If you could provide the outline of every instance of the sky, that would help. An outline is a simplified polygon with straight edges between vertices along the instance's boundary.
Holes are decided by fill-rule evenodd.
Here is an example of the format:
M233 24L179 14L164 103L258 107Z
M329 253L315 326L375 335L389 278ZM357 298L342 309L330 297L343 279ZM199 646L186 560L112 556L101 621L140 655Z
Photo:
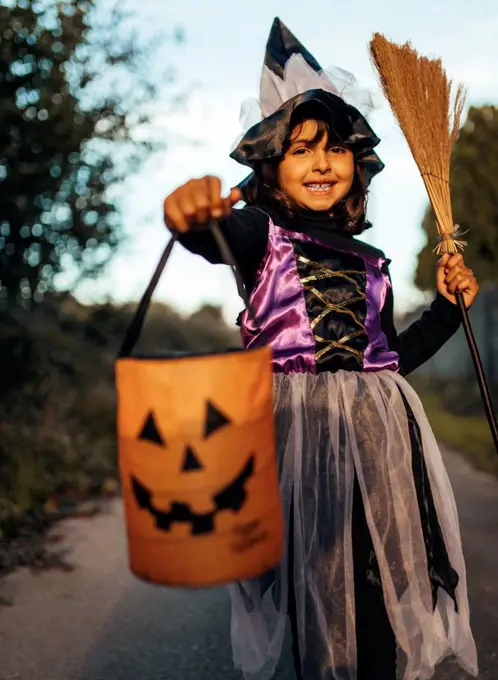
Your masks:
M162 220L162 203L168 194L190 178L211 174L221 177L225 190L247 176L247 170L228 157L233 145L242 130L239 121L241 102L257 96L267 37L274 17L278 15L324 67L338 66L354 74L360 87L370 90L377 108L368 119L382 141L377 150L387 167L371 184L368 217L375 226L362 237L383 250L392 261L391 267L397 312L402 314L423 300L412 284L417 253L424 243L420 224L428 200L415 163L378 86L368 53L368 42L376 31L397 42L410 40L419 53L441 57L449 76L468 88L468 105L498 104L498 3L494 0L388 0L344 2L324 0L317 4L288 0L251 0L244 2L220 0L141 0L136 26L164 31L165 39L156 56L159 63L170 63L176 72L177 86L190 92L188 104L175 113L167 113L172 87L166 84L163 91L164 102L157 101L157 135L168 143L165 150L155 155L120 190L120 205L127 242L113 259L106 275L79 288L78 298L90 302L110 298L118 302L140 299L169 237ZM222 266L213 266L177 245L154 296L188 315L204 303L220 305L228 322L233 323L242 306L229 270ZM183 46L172 45L165 38L176 24L186 32Z

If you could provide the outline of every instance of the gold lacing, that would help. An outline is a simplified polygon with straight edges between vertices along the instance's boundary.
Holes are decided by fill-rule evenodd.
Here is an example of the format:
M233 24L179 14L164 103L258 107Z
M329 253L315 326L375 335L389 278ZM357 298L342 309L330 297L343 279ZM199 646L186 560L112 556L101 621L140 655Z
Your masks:
M344 344L352 338L367 334L365 331L357 331L349 334L337 341L332 341L322 338L315 334L314 337L317 342L326 343L328 344L320 350L316 352L316 360L320 359L324 354L335 348L340 348L348 351L357 357L357 358L361 363L363 359L363 352Z
M366 299L366 294L361 288L359 283L349 275L356 274L364 275L364 271L354 270L332 270L320 263L315 262L298 254L297 259L301 262L314 268L313 274L300 279L304 289L312 293L318 298L325 308L316 318L311 321L311 329L315 331L316 326L331 312L346 314L351 317L360 329L352 332L337 340L332 340L323 338L314 332L315 341L326 346L316 352L316 360L320 359L323 355L335 348L343 349L350 352L361 362L363 358L363 353L345 344L355 337L366 335L365 326L348 306L356 302ZM314 281L328 279L339 278L347 280L355 286L357 295L342 302L333 303L328 300L325 295L309 284Z

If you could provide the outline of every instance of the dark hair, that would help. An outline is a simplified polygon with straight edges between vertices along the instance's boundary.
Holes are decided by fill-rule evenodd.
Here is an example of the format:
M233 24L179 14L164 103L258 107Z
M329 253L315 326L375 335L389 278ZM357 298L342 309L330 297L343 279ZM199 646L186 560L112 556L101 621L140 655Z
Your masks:
M248 203L272 206L284 212L291 219L295 216L298 206L280 187L278 183L278 167L282 158L281 156L275 159L257 162L254 167L254 173L245 190ZM344 218L344 231L352 235L358 235L372 226L366 219L367 189L365 185L363 168L355 161L354 177L351 188L346 197L334 206L334 217ZM313 118L317 124L317 130L310 144L318 143L326 134L330 141L337 136L330 122L305 113L301 111L299 117L293 121L284 148L284 154L291 144L290 133L307 118Z

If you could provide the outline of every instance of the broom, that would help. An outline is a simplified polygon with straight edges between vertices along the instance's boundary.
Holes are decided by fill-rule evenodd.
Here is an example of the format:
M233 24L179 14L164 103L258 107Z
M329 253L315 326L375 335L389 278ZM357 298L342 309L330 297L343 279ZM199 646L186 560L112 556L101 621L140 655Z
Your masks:
M456 253L467 245L453 221L450 186L450 164L453 145L458 133L466 95L462 86L453 87L453 83L449 81L440 59L431 59L419 55L409 43L398 45L386 39L383 35L376 33L370 43L370 52L373 63L378 73L382 89L400 126L423 179L435 216L439 238L435 251L438 255ZM463 297L457 290L456 295L480 390L496 451L498 452L498 426L489 389Z

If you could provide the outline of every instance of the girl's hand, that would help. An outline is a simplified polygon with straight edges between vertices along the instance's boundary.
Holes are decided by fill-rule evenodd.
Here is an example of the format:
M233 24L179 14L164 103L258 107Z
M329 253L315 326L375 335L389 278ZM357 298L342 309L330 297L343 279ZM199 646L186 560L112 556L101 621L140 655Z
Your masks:
M454 304L456 304L455 292L460 291L463 295L466 308L470 307L474 301L479 291L479 285L474 275L473 271L465 266L464 260L462 254L444 254L438 263L437 274L437 289L439 293Z
M177 189L166 198L164 204L164 218L166 226L173 231L186 232L193 228L201 229L207 228L211 219L219 219L229 215L234 204L243 199L239 189L235 188L231 190L229 195L224 199L221 194L221 182L219 178L211 176L207 176L203 178L191 180Z

